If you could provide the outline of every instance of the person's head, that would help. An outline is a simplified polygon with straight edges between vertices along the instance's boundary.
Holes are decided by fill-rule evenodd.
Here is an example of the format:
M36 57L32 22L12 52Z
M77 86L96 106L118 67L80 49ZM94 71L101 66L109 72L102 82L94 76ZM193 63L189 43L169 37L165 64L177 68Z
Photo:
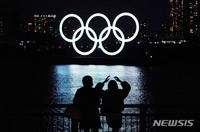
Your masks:
M108 90L114 90L118 89L117 82L114 80L110 80L108 84Z
M88 76L83 77L82 82L85 88L86 87L92 87L93 85L93 81L92 77L87 75Z

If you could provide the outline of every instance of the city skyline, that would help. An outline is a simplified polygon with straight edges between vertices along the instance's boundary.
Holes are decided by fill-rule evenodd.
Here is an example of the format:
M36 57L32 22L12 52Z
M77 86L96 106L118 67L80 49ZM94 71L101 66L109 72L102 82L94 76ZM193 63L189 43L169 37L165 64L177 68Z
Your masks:
M22 24L27 23L31 20L33 15L36 14L56 14L58 18L58 19L62 19L66 14L73 13L80 15L83 19L87 19L90 15L94 13L99 12L103 13L113 20L114 16L122 12L130 12L132 13L138 18L139 22L149 22L150 27L151 29L149 30L158 30L161 28L157 25L161 25L162 22L169 19L169 2L167 1L162 1L162 2L157 0L151 1L143 0L129 1L131 0L119 1L104 1L106 0L100 1L96 1L94 2L89 0L85 1L76 0L74 1L69 1L65 2L60 0L60 1L53 2L55 1L32 1L18 0L18 3L16 0L13 4L9 1L3 1L3 4L1 4L1 10L0 8L1 13L3 16L5 21L4 24L7 29L8 29L12 28L8 25L12 25L12 20L19 19L15 21Z
M158 19L153 18L148 21L141 21L139 15L138 17L137 12L133 13L133 10L117 10L113 8L110 11L110 13L101 13L106 15L110 21L112 23L115 18L118 14L114 16L118 11L120 15L120 13L125 12L129 12L135 15L138 20L140 24L140 28L139 33L134 41L130 45L126 45L123 54L119 54L122 56L132 56L132 50L136 50L137 45L142 45L139 47L144 48L145 51L140 50L146 55L152 59L152 54L158 51L151 51L153 45L160 45L161 47L165 47L164 45L171 47L175 44L177 47L182 44L182 47L199 47L200 34L199 25L200 23L198 10L199 6L198 5L197 0L192 0L186 1L180 0L176 1L172 1L168 1L169 7L166 6L169 10L166 16L162 18ZM9 35L5 33L9 31L5 28L6 23L4 17L1 17L0 25L1 37L6 36L1 40L2 44L6 44L17 45L24 51L29 51L30 53L33 51L37 54L40 52L58 52L62 49L64 54L64 50L68 50L68 56L73 56L70 51L74 52L72 43L68 42L67 41L68 45L65 45L66 42L62 39L59 30L59 26L61 21L64 16L72 13L79 15L85 24L86 22L92 12L96 12L98 9L91 11L92 9L85 10L85 12L80 12L81 10L74 11L74 9L67 13L62 16L54 11L52 13L48 10L45 11L49 13L47 13L38 11L31 14L28 13L27 21L25 18L23 23L19 20L21 11L18 6L11 11L17 11L10 14L14 15L9 19L18 19L10 25L11 31ZM116 25L124 32L124 37L128 39L135 34L136 24L130 19L125 18L125 20L120 18L120 20ZM74 18L66 20L62 27L64 32L64 36L71 38L75 32L80 27L80 23ZM108 40L104 42L104 46L108 51L113 52L119 49L120 45L124 45L114 36L111 36ZM90 27L94 29L98 36L101 32L105 28L106 22L102 18L94 19L96 20L90 23ZM79 42L77 47L85 52L91 49L94 43L88 39L87 33ZM152 26L152 22L157 22L156 28ZM102 8L100 12L104 10L106 8ZM20 4L19 0L16 4ZM132 9L134 7L128 6ZM100 49L99 42L98 49ZM94 55L98 55L98 53ZM148 53L153 52L150 54Z

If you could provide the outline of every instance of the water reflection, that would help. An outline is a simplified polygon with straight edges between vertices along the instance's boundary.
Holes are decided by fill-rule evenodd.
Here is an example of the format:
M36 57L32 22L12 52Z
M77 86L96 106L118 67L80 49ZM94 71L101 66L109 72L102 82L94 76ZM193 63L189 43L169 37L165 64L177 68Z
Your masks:
M121 80L125 80L132 86L131 91L125 101L126 104L137 104L141 103L146 102L145 95L146 95L145 90L147 80L146 77L148 76L145 68L134 66L123 66L119 65L115 66L97 65L55 65L54 67L53 65L54 90L54 94L53 92L54 99L53 103L58 103L56 104L65 103L71 103L75 93L78 88L82 87L82 78L86 75L92 75L94 84L95 86L98 82L102 82L109 74L111 77L112 80L114 76L118 76ZM107 84L106 84L103 89L107 89Z

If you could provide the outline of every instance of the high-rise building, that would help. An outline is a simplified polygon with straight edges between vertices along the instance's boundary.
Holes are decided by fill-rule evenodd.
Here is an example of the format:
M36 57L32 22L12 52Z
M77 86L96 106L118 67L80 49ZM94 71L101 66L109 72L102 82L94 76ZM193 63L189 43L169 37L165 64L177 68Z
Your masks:
M56 24L56 15L37 15L39 14L33 16L34 18L33 27L33 31L36 32L47 34L52 34L50 35L55 36Z
M165 41L170 39L170 35L169 26L169 22L165 21L161 24L161 29L160 33L161 41Z
M149 34L149 24L145 22L145 23L140 24L140 42L143 43L147 43L149 40L150 35Z
M0 20L0 37L3 37L4 36L3 27L3 21L1 17Z
M22 28L24 28L24 32L33 32L33 23L28 23Z
M198 1L196 0L170 0L170 32L171 38L179 40L182 39L186 39L190 36L197 33L198 29L198 11L197 13L198 5Z

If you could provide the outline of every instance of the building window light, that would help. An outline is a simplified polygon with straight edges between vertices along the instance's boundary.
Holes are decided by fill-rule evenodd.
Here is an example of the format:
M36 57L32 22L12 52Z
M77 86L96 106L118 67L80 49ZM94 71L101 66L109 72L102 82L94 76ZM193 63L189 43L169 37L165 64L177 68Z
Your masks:
M190 29L190 33L193 33L193 29Z

